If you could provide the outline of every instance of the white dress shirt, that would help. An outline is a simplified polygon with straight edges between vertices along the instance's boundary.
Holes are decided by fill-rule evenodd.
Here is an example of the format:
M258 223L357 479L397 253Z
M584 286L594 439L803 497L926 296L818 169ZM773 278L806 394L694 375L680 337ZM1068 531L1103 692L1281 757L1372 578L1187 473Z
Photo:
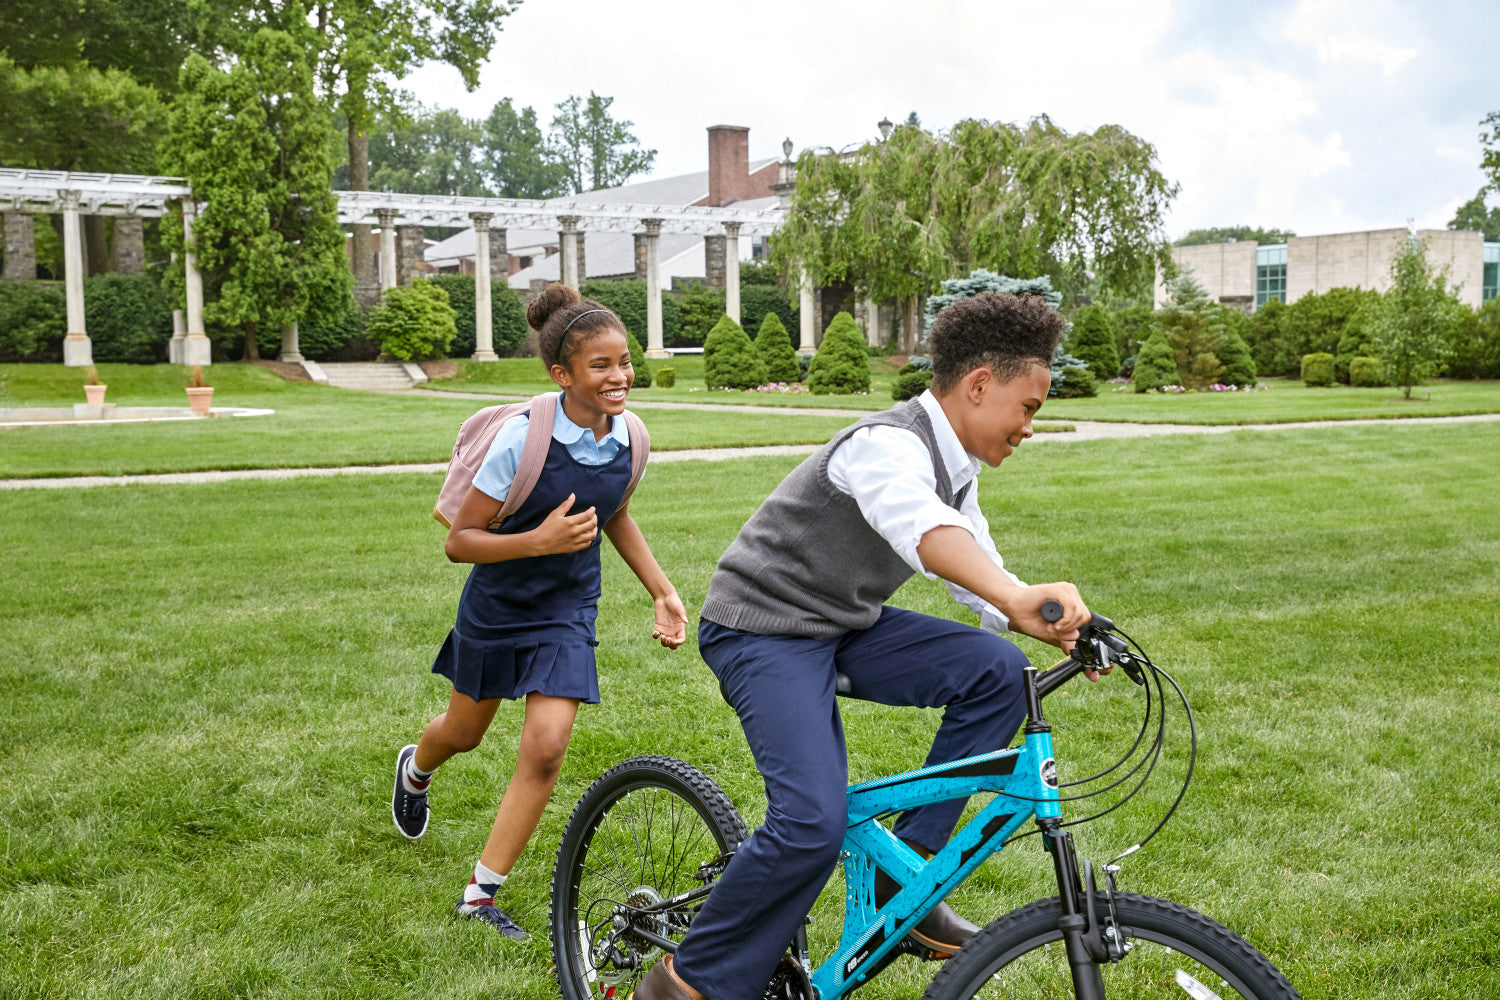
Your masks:
M971 488L956 511L938 497L932 457L916 433L893 426L877 425L860 428L840 445L828 459L828 475L835 488L854 499L866 521L914 571L932 580L937 577L921 564L916 548L924 535L937 526L951 525L967 529L994 564L1019 585L1025 585L1004 567L977 500L977 487ZM928 391L917 398L930 418L943 468L947 472L955 495L978 477L981 463L964 449L937 399ZM982 627L994 632L1008 631L1008 618L986 601L955 583L945 581L955 600L979 614Z

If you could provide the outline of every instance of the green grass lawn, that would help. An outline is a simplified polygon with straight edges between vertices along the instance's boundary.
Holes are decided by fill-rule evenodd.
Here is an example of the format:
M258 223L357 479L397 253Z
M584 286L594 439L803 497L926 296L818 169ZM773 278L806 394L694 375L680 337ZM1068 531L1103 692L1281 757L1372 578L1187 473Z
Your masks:
M199 470L440 462L449 459L459 424L484 404L478 401L370 393L288 381L257 365L213 365L208 378L216 387L214 405L275 409L275 415L182 422L26 428L0 426L0 478L42 476L117 475ZM659 410L646 413L654 450L824 442L851 420L847 417L789 415L757 419L751 414ZM0 365L0 406L63 406L82 400L82 374L59 365ZM100 378L109 385L108 398L121 406L186 405L180 366L100 365Z
M672 653L650 643L650 604L616 557L608 554L599 646L603 704L583 710L557 793L504 895L534 939L518 946L451 917L512 764L519 712L503 710L483 748L446 766L433 784L434 820L421 842L401 840L389 821L390 762L447 697L427 667L451 620L465 569L445 562L429 511L436 475L0 493L7 600L0 606L0 928L0 997L555 997L545 937L547 881L560 830L580 792L612 762L642 752L679 755L713 774L754 824L761 812L760 784L737 724L691 645ZM1072 579L1183 682L1199 718L1200 767L1184 807L1155 843L1125 864L1122 887L1181 900L1247 935L1311 998L1429 998L1489 995L1500 972L1500 862L1494 850L1500 783L1493 629L1500 616L1500 493L1493 488L1500 427L1415 425L1075 443L1024 451L980 481L996 538L1011 567L1028 580ZM758 459L660 466L632 504L663 564L695 610L715 561L741 523L796 460ZM1115 676L1095 686L1079 683L1048 702L1065 778L1091 773L1129 743L1139 689ZM918 765L937 722L936 713L845 703L853 778L861 779ZM970 918L991 917L1049 891L1049 865L1032 837L984 866L953 901ZM1145 832L1176 788L1165 778L1148 797L1077 831L1083 856L1104 860ZM861 996L917 998L934 969L902 958ZM905 607L962 617L939 584L916 580L896 596ZM835 935L837 880L818 910L815 942Z

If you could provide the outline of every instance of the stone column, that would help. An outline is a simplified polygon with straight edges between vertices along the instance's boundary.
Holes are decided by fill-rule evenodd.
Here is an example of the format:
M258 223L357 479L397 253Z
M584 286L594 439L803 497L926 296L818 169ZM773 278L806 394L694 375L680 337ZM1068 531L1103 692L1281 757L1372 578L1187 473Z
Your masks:
M586 232L578 231L576 238L576 255L577 261L576 265L578 288L587 280L586 273Z
M816 339L818 329L818 318L815 314L816 307L811 279L806 271L802 271L799 286L799 319L800 341L798 354L814 354L817 348Z
M473 222L475 237L475 350L471 358L476 361L494 361L499 359L493 348L491 286L491 259L489 223L494 213L482 212L470 212L469 216Z
M422 225L417 224L405 224L397 227L397 240L398 246L396 259L397 275L397 284L406 285L422 275L421 265L424 261L425 238Z
M395 220L398 214L395 209L377 209L376 213L379 220L380 236L379 265L379 285L381 293L397 285L397 257Z
M726 236L720 235L706 235L704 241L705 263L705 286L712 288L726 288Z
M637 233L633 235L634 245L634 279L640 281L647 281L647 241L648 237L646 233Z
M299 324L295 322L283 324L281 328L282 333L281 346L278 360L282 362L300 364L305 360L300 352L299 337Z
M737 222L727 222L723 225L725 230L724 263L726 297L726 315L738 324L741 318L739 267L739 234L742 223Z
M866 332L867 346L880 346L883 340L879 324L879 306L872 297L866 296L865 302Z
M172 313L173 334L169 342L168 362L174 364L183 364L183 346L186 335L186 325L184 311L180 308L173 308ZM175 250L171 255L171 265L174 269L178 265L179 257Z
M576 289L579 284L580 275L578 265L578 235L577 226L580 216L558 216L561 228L559 232L560 254L560 279L562 283Z
M34 233L34 215L16 212L3 213L4 243L4 264L3 279L8 280L32 280L36 278L35 238Z
M63 211L63 227L67 331L63 342L65 366L81 367L92 364L91 343L86 332L83 284L84 270L81 224L79 212L79 191L62 189L59 193Z
M182 350L182 363L189 366L206 366L211 364L211 344L205 332L203 313L203 293L201 275L196 265L196 255L192 248L192 226L196 216L196 204L190 199L182 201L184 242L186 249L184 256L185 276L186 330Z
M143 272L145 268L143 221L140 216L133 215L115 216L114 223L113 248L113 265L116 272L123 274L138 274Z
M662 312L660 260L660 237L662 219L645 219L641 220L646 232L637 239L644 243L644 263L647 305L647 340L646 357L653 359L664 359L672 356L664 349Z
M489 229L490 265L491 280L499 280L508 288L508 278L510 273L507 234L507 230L503 227Z

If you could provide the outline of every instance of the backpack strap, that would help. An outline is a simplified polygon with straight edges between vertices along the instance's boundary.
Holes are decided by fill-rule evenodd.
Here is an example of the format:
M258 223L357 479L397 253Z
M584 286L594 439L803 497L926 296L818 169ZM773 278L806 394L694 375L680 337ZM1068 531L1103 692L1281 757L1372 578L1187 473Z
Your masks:
M490 527L496 526L515 513L529 496L536 484L544 467L552 436L558 392L549 392L535 396L529 405L528 428L514 478L499 512L490 523Z
M626 409L624 416L631 445L631 477L618 510L625 510L633 493L641 480L649 457L650 447L650 439L644 423L632 412Z

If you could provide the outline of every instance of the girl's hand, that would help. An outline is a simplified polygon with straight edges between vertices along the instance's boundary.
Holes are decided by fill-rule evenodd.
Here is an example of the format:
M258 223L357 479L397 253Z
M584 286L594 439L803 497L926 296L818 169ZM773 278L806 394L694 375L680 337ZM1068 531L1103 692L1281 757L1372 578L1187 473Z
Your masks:
M587 548L598 535L598 523L595 508L591 507L577 514L570 515L566 513L575 501L575 493L570 495L549 514L542 524L530 532L536 555L560 554L574 552Z
M687 618L685 609L677 593L673 592L654 600L654 623L652 638L659 640L665 648L674 649L683 645L686 639L686 630Z

